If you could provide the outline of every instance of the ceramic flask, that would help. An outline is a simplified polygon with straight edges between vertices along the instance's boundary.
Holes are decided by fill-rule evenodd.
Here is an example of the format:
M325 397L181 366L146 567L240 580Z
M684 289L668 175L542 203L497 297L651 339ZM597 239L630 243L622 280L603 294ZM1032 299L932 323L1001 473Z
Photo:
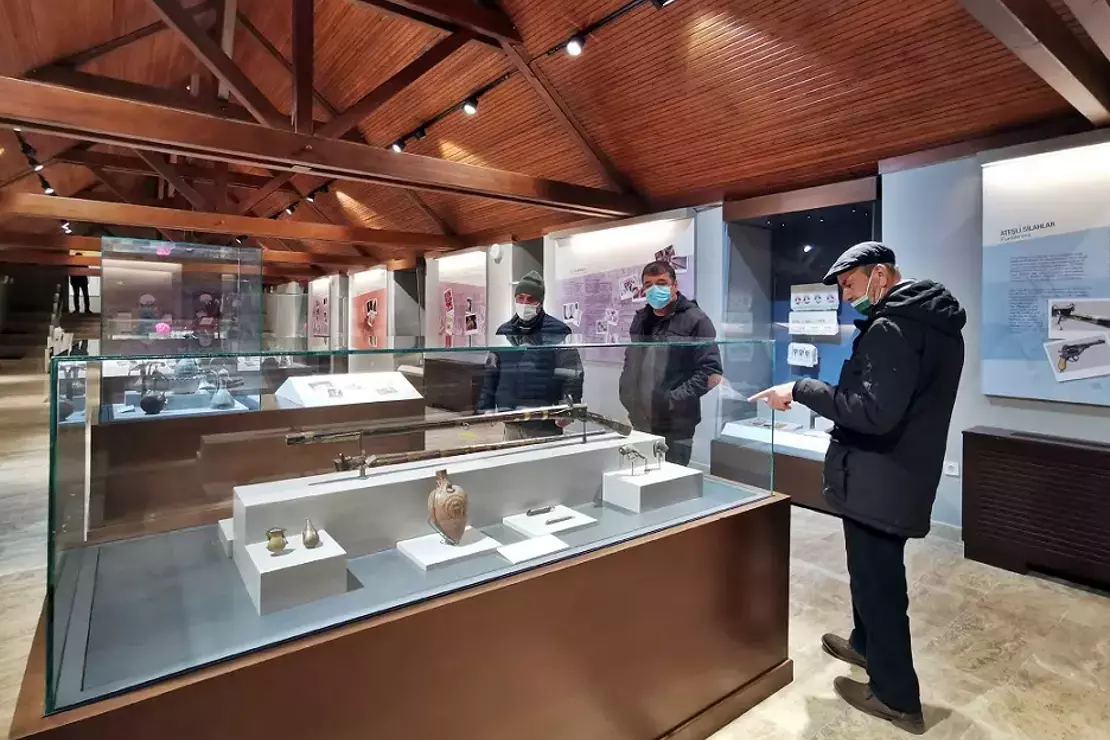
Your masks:
M287 545L287 540L285 534L285 529L281 528L272 528L267 531L266 535L267 539L266 544L267 550L274 554L280 553L286 549Z
M302 543L306 549L313 549L319 546L321 541L319 533L317 529L310 520L306 519L304 527L302 531Z
M431 493L428 500L429 521L433 528L451 545L459 545L466 528L468 516L468 499L465 491L448 480L446 469L436 471L436 486Z

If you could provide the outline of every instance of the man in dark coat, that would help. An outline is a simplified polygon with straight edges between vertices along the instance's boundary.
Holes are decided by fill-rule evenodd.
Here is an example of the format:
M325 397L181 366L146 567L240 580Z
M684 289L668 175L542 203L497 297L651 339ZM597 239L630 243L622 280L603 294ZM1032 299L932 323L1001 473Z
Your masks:
M523 277L514 290L515 316L499 327L496 334L507 337L513 348L490 353L478 404L479 413L524 409L561 404L568 399L578 402L582 398L583 371L578 351L572 347L560 346L571 332L567 324L545 313L542 307L545 290L542 276L533 270ZM505 423L505 439L518 439L561 435L567 420L542 420Z
M834 422L824 468L825 498L843 517L855 625L849 640L830 634L822 638L823 648L834 657L867 669L871 683L863 684L841 676L834 681L838 694L853 706L918 735L925 731L911 649L904 553L908 537L925 537L942 469L948 430L964 361L965 312L944 286L929 280L903 280L889 247L870 241L847 250L826 274L825 284L840 284L844 295L864 316L836 386L812 378L777 386L752 397L783 411L795 400Z
M722 365L719 350L714 342L716 331L709 317L692 301L679 293L675 271L667 261L649 263L642 271L643 289L648 305L636 313L630 328L630 341L640 344L627 347L619 386L620 399L635 429L663 436L668 444L667 461L686 466L691 457L695 428L701 420L701 399L722 377ZM687 343L682 346L653 346L645 343L676 343Z

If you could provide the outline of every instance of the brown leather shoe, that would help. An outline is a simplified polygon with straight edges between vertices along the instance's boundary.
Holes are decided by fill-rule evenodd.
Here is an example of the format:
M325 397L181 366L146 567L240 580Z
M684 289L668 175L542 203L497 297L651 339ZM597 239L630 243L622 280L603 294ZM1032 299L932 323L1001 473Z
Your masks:
M834 681L834 689L838 695L853 707L872 716L890 722L895 726L904 731L915 735L923 735L927 730L922 713L905 713L891 709L875 696L868 685L845 677L836 677Z
M821 640L824 651L833 657L845 662L862 668L866 670L867 666L866 657L860 653L851 645L850 641L837 635L829 633L824 635Z

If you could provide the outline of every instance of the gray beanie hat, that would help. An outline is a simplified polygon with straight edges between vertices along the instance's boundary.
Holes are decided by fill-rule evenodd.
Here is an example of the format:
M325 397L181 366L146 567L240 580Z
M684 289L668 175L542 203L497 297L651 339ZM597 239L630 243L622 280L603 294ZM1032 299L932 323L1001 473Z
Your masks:
M533 270L524 275L514 288L514 297L521 294L526 294L532 296L542 303L545 296L545 288L542 275L536 271Z

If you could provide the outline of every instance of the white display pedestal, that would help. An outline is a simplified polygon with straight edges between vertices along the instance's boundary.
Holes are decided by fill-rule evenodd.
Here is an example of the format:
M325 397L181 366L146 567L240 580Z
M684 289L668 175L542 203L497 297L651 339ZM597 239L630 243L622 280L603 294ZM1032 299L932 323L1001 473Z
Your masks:
M528 516L527 513L508 516L503 518L503 523L510 528L528 537L538 537L578 528L595 523L596 519L578 511L562 505L553 506L551 511L540 515Z
M246 545L245 556L236 560L249 595L260 615L262 615L347 592L347 553L326 531L319 529L320 543L316 548L308 549L303 546L301 535L289 536L286 551L276 554L268 552L265 542Z
M219 542L227 557L231 559L234 539L233 528L233 518L219 520L218 525L218 530Z
M566 549L570 546L567 543L551 534L547 534L525 540L498 548L498 552L510 562L516 564Z
M465 531L459 545L452 545L446 542L441 535L437 533L398 542L396 546L399 551L423 570L447 563L475 556L501 547L501 543L473 528L468 526Z
M423 397L400 372L394 371L374 372L290 377L274 392L279 408L309 408L367 403L418 400Z
M644 473L612 472L603 476L603 499L605 503L634 513L700 497L702 485L702 471L663 461L661 468L651 469Z

